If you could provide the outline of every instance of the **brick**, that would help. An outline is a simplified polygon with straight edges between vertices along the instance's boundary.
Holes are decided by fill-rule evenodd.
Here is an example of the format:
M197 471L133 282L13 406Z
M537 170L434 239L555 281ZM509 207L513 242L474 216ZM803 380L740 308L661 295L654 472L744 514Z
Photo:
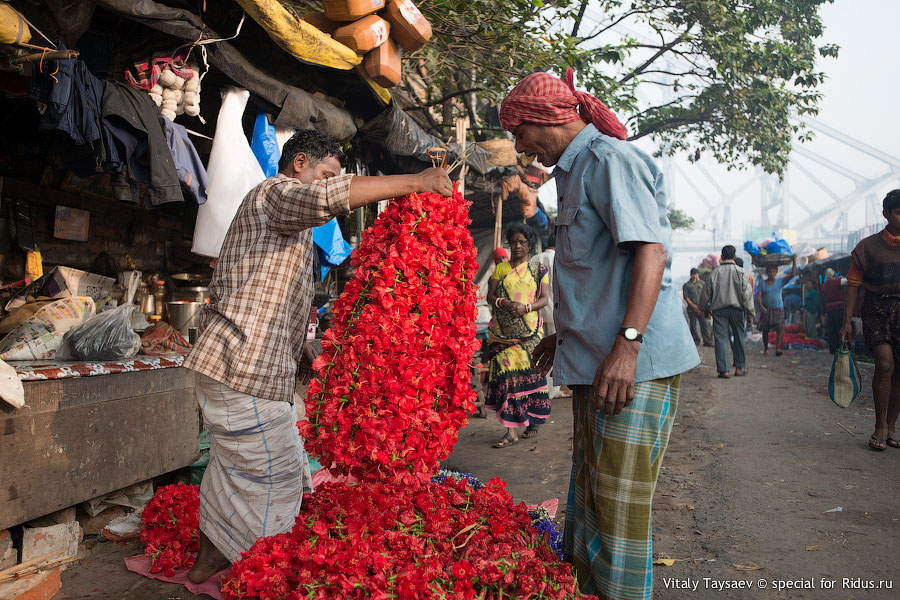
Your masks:
M18 551L13 545L11 536L8 530L2 530L0 533L0 570L3 570L18 564Z
M32 528L24 527L22 550L22 558L23 562L56 552L60 552L60 557L77 555L82 536L82 529L76 520L71 522L47 527Z
M8 583L0 584L0 597L4 600L50 600L61 590L60 566L50 570L33 574Z
M29 527L44 527L71 522L76 520L76 507L72 506L28 522L26 526Z
M80 511L78 515L78 520L82 528L84 535L99 535L104 528L114 519L124 516L128 511L124 508L120 506L114 506L105 510L97 516L92 517L86 512Z

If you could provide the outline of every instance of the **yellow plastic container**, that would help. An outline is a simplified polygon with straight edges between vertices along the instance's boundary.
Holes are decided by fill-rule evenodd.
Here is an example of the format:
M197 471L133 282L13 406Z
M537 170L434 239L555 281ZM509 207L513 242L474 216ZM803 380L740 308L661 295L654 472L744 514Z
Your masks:
M390 27L388 22L375 15L371 15L339 28L333 34L334 39L360 54L366 53L384 44L389 39Z
M369 52L363 61L363 65L370 78L383 87L391 87L396 85L400 82L402 74L402 54L401 50L394 40L389 38L386 42Z
M328 18L334 21L354 21L363 17L370 15L383 8L385 4L385 0L323 0L322 4L325 13Z
M411 0L388 0L384 16L391 26L391 35L404 50L410 52L415 51L429 41L432 36L432 28L430 23Z

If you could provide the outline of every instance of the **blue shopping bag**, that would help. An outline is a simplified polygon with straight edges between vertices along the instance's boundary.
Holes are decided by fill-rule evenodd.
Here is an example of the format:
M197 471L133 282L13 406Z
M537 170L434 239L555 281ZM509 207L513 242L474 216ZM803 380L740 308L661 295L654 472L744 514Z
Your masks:
M845 340L836 351L831 371L829 376L828 389L830 398L834 403L843 408L848 407L857 397L861 388L861 375L855 358L848 344Z

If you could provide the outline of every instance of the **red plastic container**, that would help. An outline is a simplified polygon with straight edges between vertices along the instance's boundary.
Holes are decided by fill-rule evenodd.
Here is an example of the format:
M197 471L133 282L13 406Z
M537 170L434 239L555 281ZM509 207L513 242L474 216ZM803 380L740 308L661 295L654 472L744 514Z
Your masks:
M391 35L404 50L410 52L422 47L432 37L432 28L430 23L411 0L388 0L384 16L391 25Z
M386 42L368 53L364 60L363 65L370 78L383 87L391 87L396 85L400 82L402 73L402 54L400 48L392 39L388 39Z
M374 13L383 8L385 4L385 0L323 0L322 4L325 13L328 18L335 21L353 21Z
M361 54L368 52L385 43L389 39L390 27L388 22L375 15L371 15L339 28L333 34L334 39Z

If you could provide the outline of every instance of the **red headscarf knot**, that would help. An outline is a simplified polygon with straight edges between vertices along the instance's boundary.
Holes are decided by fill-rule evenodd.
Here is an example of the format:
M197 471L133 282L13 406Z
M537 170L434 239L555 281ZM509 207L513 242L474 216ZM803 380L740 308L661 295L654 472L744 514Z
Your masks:
M535 73L528 76L518 83L502 102L500 110L500 117L503 127L508 130L525 122L543 125L560 125L569 123L580 119L587 123L593 123L601 133L624 140L628 135L627 129L604 103L589 93L576 90L574 84L574 71L570 67L562 80L546 73Z

